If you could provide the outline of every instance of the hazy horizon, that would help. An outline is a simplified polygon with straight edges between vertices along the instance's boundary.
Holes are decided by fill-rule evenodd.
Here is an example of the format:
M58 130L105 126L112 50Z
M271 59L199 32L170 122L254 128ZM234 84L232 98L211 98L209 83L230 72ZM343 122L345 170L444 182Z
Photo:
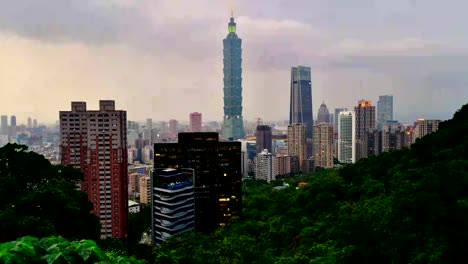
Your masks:
M313 109L315 113L324 100L332 114L337 106L351 108L361 99L369 99L376 105L379 95L394 94L394 118L402 122L411 122L418 118L451 118L454 112L468 101L468 37L466 25L468 20L464 13L468 6L466 2L454 1L449 4L434 0L358 0L351 3L343 0L316 1L306 0L210 1L88 0L50 0L44 1L22 0L3 3L0 13L0 99L0 115L16 115L18 124L26 123L26 117L38 118L39 123L53 123L58 119L58 111L69 110L71 101L86 101L89 109L97 109L99 99L116 100L116 108L126 110L129 120L188 120L189 112L201 112L204 120L222 120L223 110L222 39L226 37L231 5L234 5L237 32L243 43L243 113L245 121L254 121L258 116L265 120L284 120L288 118L290 67L298 65L311 66L312 76Z

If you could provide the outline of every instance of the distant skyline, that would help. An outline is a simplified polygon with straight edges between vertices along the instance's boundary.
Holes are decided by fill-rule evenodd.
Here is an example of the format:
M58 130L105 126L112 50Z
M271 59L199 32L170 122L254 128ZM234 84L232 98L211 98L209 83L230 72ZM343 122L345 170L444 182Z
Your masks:
M394 119L408 123L419 118L447 119L468 100L468 28L464 27L468 22L465 12L468 2L457 0L447 3L437 0L358 0L354 1L332 0L269 0L243 1L121 0L21 0L2 3L0 17L0 115L16 115L18 124L25 124L28 117L37 118L40 123L52 123L58 120L58 110L68 110L71 101L88 101L90 108L97 108L99 99L115 100L117 109L127 110L129 120L143 121L149 117L156 121L174 119L188 122L188 114L195 111L203 113L204 120L223 121L223 103L222 40L226 34L226 21L230 16L230 6L234 5L237 29L243 40L243 119L250 122L259 116L264 120L287 120L289 113L290 68L295 65L311 66L313 105L318 106L325 100L330 111L339 107L353 108L360 99L371 100L375 106L379 95L394 95Z

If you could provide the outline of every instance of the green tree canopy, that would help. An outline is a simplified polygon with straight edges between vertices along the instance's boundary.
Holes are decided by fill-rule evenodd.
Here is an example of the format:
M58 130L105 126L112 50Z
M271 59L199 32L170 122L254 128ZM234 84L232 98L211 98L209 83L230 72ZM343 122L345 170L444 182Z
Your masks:
M328 170L312 175L297 177L296 181L307 181L308 185L296 188L292 187L277 191L272 191L273 184L268 184L257 181L244 181L243 188L244 205L242 217L211 235L188 233L179 237L174 237L154 249L155 259L163 263L468 263L467 243L468 202L468 105L464 105L451 120L441 123L438 131L419 139L410 148L370 157L337 170ZM290 182L290 186L297 185Z
M26 146L14 144L8 144L0 149L0 241L9 241L27 235L41 237L56 235L60 235L67 238L78 239L86 238L99 239L100 225L98 217L90 213L93 207L86 194L78 189L76 183L82 180L81 172L69 166L52 165L44 156L28 151Z

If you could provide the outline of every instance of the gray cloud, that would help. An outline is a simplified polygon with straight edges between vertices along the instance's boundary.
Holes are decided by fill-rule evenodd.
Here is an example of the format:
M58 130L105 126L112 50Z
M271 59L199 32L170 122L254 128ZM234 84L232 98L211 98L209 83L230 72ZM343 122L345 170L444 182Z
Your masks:
M129 90L120 86L132 86L132 97L127 100L135 115L143 117L147 111L162 111L163 107L142 107L138 101L153 101L163 105L170 105L164 98L177 99L187 93L187 102L194 98L196 106L206 112L216 112L215 116L221 116L218 99L222 84L222 39L226 36L229 5L234 2L238 32L243 41L245 115L250 117L285 118L287 113L290 66L299 64L311 66L314 80L314 104L318 106L322 100L327 101L330 107L353 106L362 96L375 101L379 94L394 93L397 113L404 119L412 119L406 113L449 113L467 101L467 53L468 19L464 13L468 6L465 1L455 0L448 3L437 0L412 1L404 0L327 0L254 0L225 1L147 0L19 0L3 2L0 11L0 31L35 40L50 46L66 43L80 43L89 49L102 48L103 54L93 76L101 86L100 78L111 79L109 91L115 86L115 93L123 98ZM119 60L114 57L122 51L103 52L115 44L133 50ZM186 118L186 113L193 110L184 105L163 117ZM213 105L198 103L207 95ZM131 68L132 76L128 76L122 65ZM69 94L80 94L82 88L76 88ZM275 94L266 101L265 94ZM45 78L45 82L55 84L53 80ZM148 69L157 65L159 69ZM93 63L91 56L88 63Z

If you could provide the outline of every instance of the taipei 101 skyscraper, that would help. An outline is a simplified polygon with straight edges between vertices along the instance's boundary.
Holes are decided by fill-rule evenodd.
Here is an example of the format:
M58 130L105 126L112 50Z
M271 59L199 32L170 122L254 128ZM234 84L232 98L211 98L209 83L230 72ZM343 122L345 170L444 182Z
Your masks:
M242 113L242 47L241 49L242 40L236 35L236 24L233 15L233 10L231 7L231 17L228 26L229 34L223 41L223 60L224 66L223 70L224 76L224 113L222 133L222 137L226 139L233 140L244 138L245 134L244 129Z

